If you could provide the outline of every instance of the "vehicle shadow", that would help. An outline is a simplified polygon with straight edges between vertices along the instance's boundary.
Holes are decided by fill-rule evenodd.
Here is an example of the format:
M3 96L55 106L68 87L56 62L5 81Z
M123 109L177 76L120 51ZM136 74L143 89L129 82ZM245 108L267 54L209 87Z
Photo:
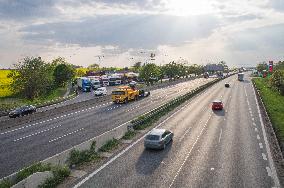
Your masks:
M222 110L213 110L214 114L218 116L225 116L225 110L224 109Z
M156 169L161 165L162 165L161 163L163 160L168 154L171 149L172 145L173 142L171 140L171 142L167 144L166 148L163 150L144 149L143 153L142 153L137 162L135 166L136 170L136 171L138 174L149 175L153 174Z

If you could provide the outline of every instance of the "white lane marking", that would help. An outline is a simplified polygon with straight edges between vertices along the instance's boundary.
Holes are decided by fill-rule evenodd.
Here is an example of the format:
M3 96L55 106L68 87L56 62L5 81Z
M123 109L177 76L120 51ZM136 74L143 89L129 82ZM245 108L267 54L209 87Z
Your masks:
M106 167L118 158L129 150L133 147L144 138L147 133L146 134L133 143L118 154L115 156L110 160L106 163L104 164L98 169L90 174L77 184L72 188L77 188L79 187L95 175ZM161 126L167 121L171 118L173 117L182 110L188 106L193 102L191 101L178 110L164 120L155 127L153 128L157 128ZM98 137L107 133L111 131L116 129L116 128L120 127L125 124L131 122L129 121L125 123L124 123L121 125L100 135L96 137ZM200 93L195 96L197 97L201 95L201 93Z
M220 143L222 134L222 129L221 129L218 142Z
M57 125L59 126L50 127L52 128L45 129L41 131L33 133L29 135L22 137L19 138L12 141L16 142L20 140L22 140L28 138L32 136L35 136L42 133L49 131L62 126L63 125Z
M253 122L253 125L256 126L256 124L257 123Z
M263 148L263 144L261 143L259 143L259 146L262 150Z
M189 131L190 131L191 127L190 126L180 138L179 141L180 143L182 140Z
M254 118L252 118L252 121L254 121Z
M79 128L81 129L78 129L74 131L68 133L54 139L50 140L49 139L49 143L56 141L65 137L71 135L80 131L84 130L84 128Z
M257 139L260 140L260 137L257 133Z
M205 123L200 133L197 137L190 150L187 154L182 164L176 173L173 180L172 181L169 187L170 188L171 188L175 181L175 180L179 174L184 165L191 153L191 152L195 146L203 132L206 127L208 122L210 119L212 115L212 113L210 113L209 117Z
M255 132L258 132L258 130L259 129L255 128Z
M263 160L267 160L266 154L262 153Z
M272 174L271 169L268 167L266 167L266 169L269 177L270 176L271 178Z
M270 160L268 160L270 168L269 169L271 168L271 177L272 177L274 181L274 185L277 187L280 187L279 179L278 178L274 164L273 160L272 159L271 153L267 138L264 126L262 119L262 114L261 116L259 105L257 100L255 90L253 86L252 89L253 87L254 96L257 108L258 113L261 126L264 139L265 143L266 151L267 149L268 159Z

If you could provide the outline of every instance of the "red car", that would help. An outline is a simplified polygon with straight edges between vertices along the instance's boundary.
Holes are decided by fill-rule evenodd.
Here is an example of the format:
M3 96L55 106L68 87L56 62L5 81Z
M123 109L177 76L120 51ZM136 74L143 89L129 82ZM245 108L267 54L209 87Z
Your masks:
M213 101L212 106L212 110L222 110L223 109L223 105L222 101L218 100L214 100L216 101Z

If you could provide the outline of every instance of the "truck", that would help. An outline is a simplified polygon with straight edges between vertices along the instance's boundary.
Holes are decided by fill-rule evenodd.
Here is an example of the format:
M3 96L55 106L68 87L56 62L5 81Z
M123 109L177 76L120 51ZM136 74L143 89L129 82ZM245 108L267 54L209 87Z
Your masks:
M101 75L101 80L100 81L102 86L109 86L109 78L107 76L103 75L102 77Z
M95 90L101 87L101 84L99 79L94 78L90 78L91 81L91 85L94 90Z
M110 77L109 78L109 85L111 86L120 85L122 81L121 82L121 77L117 76L112 76Z
M244 73L238 73L238 79L239 81L243 81L244 79Z
M126 86L119 86L121 87L117 87L114 91L113 89L111 96L114 103L128 103L128 102L133 100L137 100L141 97L146 97L150 95L150 92L146 92L143 90L139 90L134 87Z
M83 77L78 77L77 79L77 83L78 89L82 90L84 92L90 92L91 90L91 83L89 78Z

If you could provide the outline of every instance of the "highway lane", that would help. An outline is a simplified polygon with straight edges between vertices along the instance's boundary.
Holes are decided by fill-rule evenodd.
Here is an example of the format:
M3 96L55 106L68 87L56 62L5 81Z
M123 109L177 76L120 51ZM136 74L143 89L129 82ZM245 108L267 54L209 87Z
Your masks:
M0 160L4 162L0 166L0 173L1 177L8 175L33 162L44 159L71 147L100 134L130 120L138 115L146 112L177 96L187 92L198 86L210 81L210 79L196 79L185 83L182 83L161 89L154 90L149 98L145 98L141 100L125 105L124 104L118 105L111 102L99 103L95 106L74 111L69 111L64 114L60 114L56 117L49 117L48 119L37 121L22 125L0 133L1 144L0 145Z
M261 125L257 111L256 103L250 81L240 82L236 81L236 76L232 76L233 80L229 79L231 83L231 88L224 88L224 80L192 100L177 112L158 125L159 127L169 129L175 133L174 140L165 150L159 151L145 150L143 144L143 137L120 153L117 157L110 159L106 165L91 174L74 187L190 187L274 187L279 186L277 177L274 173L273 163L270 158L270 154L269 149L265 143L265 137L262 131ZM225 111L213 112L211 109L211 101L215 99L222 99L225 107Z

